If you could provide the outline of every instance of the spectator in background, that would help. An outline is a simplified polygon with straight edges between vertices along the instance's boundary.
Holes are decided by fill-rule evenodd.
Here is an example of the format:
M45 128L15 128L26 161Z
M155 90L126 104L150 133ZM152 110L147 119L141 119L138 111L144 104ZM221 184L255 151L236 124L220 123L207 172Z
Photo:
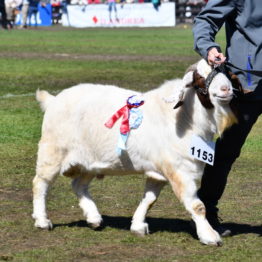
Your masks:
M22 15L21 25L20 28L27 28L27 22L29 7L29 0L23 0L22 5L21 13Z
M38 8L39 0L29 0L29 8L28 12L29 26L31 26L32 20L31 22L32 16L34 16L35 26L37 26L37 18Z
M154 7L156 11L158 11L161 4L161 0L152 0L153 7Z
M109 15L109 19L111 23L113 22L111 14L112 12L113 9L115 13L115 15L116 21L119 22L119 20L117 16L117 13L116 0L107 0L108 6Z
M22 3L22 0L5 0L5 6L7 18L7 25L8 29L12 29L15 24L16 16L19 12L19 7Z
M60 22L62 15L62 1L58 0L51 0L52 14L52 24L58 24Z
M51 1L47 0L28 0L29 2L28 18L29 20L29 26L31 26L31 20L32 16L34 16L35 26L36 28L37 24L37 20L38 8L39 4L43 7L44 7Z
M29 2L28 18L29 20L29 26L31 26L31 20L32 16L34 16L35 26L36 28L37 24L37 20L38 8L39 4L43 7L45 7L49 2L50 4L50 0L28 0Z
M1 19L2 27L5 29L7 29L7 18L5 4L5 0L0 0L0 7Z
M67 7L70 3L70 0L62 0L62 14L66 16L68 21L68 25L70 26L70 22L68 12Z

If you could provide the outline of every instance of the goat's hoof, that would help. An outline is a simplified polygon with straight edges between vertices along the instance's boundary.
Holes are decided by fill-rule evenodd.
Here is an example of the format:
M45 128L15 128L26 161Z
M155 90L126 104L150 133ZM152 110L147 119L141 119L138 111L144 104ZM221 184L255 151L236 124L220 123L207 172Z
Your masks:
M37 219L35 222L34 226L38 228L43 229L51 230L53 229L53 225L51 221L48 219Z
M133 223L131 226L131 232L136 234L140 236L143 236L149 234L149 228L147 223Z
M101 224L103 223L88 223L89 227L93 229L94 230L99 230L101 228Z
M223 245L222 241L212 242L211 241L209 242L202 243L204 242L201 243L211 246L215 246L219 247Z
M101 216L97 218L90 220L92 219L88 219L87 222L90 227L91 228L95 230L99 230L97 229L101 228L101 226L103 222L102 218L101 217Z
M216 231L212 229L207 231L202 231L198 232L199 239L201 243L208 245L215 246L222 246L222 241L220 236L217 231Z
M216 238L211 240L212 239L200 239L200 242L206 245L215 246L222 246L222 241L220 237L219 238L219 234Z
M217 242L217 246L219 247L223 245L222 241L218 241L220 242Z

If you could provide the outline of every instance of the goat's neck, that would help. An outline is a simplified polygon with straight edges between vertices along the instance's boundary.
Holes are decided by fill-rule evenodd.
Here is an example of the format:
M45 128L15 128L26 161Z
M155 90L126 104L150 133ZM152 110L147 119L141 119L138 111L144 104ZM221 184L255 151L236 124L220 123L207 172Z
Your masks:
M182 138L194 135L200 136L206 140L212 140L214 135L216 132L216 125L214 120L213 113L210 109L208 113L207 111L201 104L197 105L194 101L185 101L183 105L174 111L173 119L175 124L175 128L178 135L178 137Z
M188 93L186 102L187 104L185 116L190 114L193 112L191 127L194 133L204 137L210 139L216 134L221 135L225 129L229 127L233 124L237 122L236 118L231 109L229 105L225 104L223 105L215 104L213 109L208 109L204 108L196 95L194 95L194 90L190 90ZM188 116L184 119L189 118Z
M199 102L198 98L196 98L196 102L197 106L195 107L196 111L194 111L193 124L193 131L195 134L207 139L208 140L212 140L214 135L215 134L217 129L216 126L216 122L213 116L214 114L214 109L208 109L204 108L202 104Z

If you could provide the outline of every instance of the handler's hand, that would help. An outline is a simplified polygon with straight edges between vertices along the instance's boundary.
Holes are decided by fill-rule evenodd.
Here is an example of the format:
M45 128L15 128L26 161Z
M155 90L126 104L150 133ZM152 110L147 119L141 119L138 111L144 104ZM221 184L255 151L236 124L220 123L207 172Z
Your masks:
M208 57L207 57L209 65L210 65L219 64L217 65L224 63L226 59L226 57L222 54L224 53L219 53L217 49L217 48L214 47L212 48L208 51Z

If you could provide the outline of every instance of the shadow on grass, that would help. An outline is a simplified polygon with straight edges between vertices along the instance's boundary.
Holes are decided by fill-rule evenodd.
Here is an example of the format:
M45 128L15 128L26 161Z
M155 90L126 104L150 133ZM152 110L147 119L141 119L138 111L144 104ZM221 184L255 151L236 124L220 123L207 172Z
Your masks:
M191 234L195 238L197 238L195 231L190 225L190 221L188 220L177 219L161 218L156 218L148 217L146 220L149 225L151 235L157 232L161 232L168 231L166 232L176 233L183 232ZM103 225L98 230L103 230L104 228L109 227L124 230L130 230L131 223L132 217L121 217L107 216L103 216ZM233 237L235 235L252 233L257 235L262 236L262 225L258 226L254 226L246 224L226 223L222 225L227 228L231 229ZM57 227L89 227L85 220L80 220L74 222L62 224L55 224L54 229Z
M232 235L236 235L245 234L251 233L259 235L261 238L262 236L262 225L256 226L254 226L246 224L227 223L224 223L223 226L230 229L232 231Z
M193 236L196 237L196 235L190 225L188 220L175 219L159 218L155 218L149 217L145 220L149 225L150 233L153 234L157 232L164 232L164 231L176 233L180 232L184 232L189 233ZM103 223L101 227L97 230L102 230L108 227L122 230L126 230L129 231L130 229L132 217L121 217L107 216L103 216ZM89 227L88 223L84 220L80 220L75 222L60 224L54 224L53 226L54 230L57 227Z

